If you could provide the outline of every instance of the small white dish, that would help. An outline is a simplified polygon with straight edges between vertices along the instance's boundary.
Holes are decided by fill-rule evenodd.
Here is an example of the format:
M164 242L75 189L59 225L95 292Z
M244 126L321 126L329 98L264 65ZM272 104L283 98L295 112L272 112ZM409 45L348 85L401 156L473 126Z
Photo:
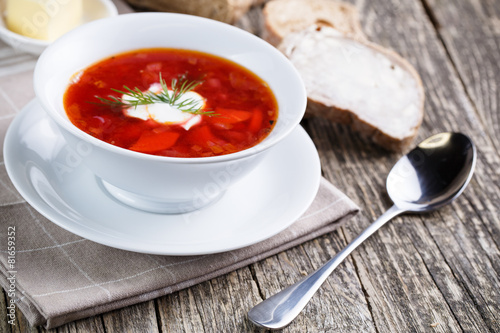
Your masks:
M36 99L25 107L10 125L4 142L4 158L7 171L15 187L31 206L54 223L77 235L108 246L137 252L166 255L195 255L222 252L244 247L266 239L287 228L301 216L313 201L319 187L321 171L319 157L312 141L299 125L288 138L274 146L271 152L251 174L229 189L217 202L192 213L172 215L150 213L132 208L117 201L104 190L96 176L81 163L85 151L73 151L65 142L57 126L42 109ZM216 181L224 182L223 178Z
M51 43L51 42L30 38L13 32L7 29L4 18L5 6L5 0L0 0L0 39L15 49L21 51L36 55L40 55ZM82 24L84 24L99 19L118 15L118 10L114 3L110 0L83 0L83 11Z

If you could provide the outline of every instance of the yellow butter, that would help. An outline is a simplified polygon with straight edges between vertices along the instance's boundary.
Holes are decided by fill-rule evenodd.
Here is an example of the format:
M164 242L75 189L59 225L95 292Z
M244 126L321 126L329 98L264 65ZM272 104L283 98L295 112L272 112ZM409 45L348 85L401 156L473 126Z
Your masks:
M83 13L83 8L82 0L6 0L6 24L8 29L16 33L32 38L49 41L53 41L65 33L81 24Z

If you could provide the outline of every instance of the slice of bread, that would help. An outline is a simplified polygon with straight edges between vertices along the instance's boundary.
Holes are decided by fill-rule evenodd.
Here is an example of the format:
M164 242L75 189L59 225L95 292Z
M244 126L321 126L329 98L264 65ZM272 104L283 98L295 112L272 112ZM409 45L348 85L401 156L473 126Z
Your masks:
M304 30L287 35L278 48L288 57L300 73L306 87L308 98L308 113L325 117L335 122L349 124L357 131L388 150L402 151L413 141L421 124L424 113L424 92L420 77L413 67L398 54L370 42L357 40L329 27L312 26Z
M366 39L362 30L357 9L352 4L328 0L272 0L267 2L263 9L264 23L264 28L261 37L276 47L287 34L304 29L311 25L329 26L354 37L361 39Z

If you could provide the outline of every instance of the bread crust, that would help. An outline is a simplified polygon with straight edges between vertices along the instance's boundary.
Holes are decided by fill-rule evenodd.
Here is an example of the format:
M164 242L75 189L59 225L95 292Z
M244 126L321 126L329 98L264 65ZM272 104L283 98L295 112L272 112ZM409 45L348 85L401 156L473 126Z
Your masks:
M276 47L287 34L304 29L313 24L332 27L344 33L360 39L366 40L366 37L362 29L357 8L349 3L326 0L272 0L267 2L263 9L264 23L264 28L261 37Z
M306 114L312 116L318 116L323 117L337 123L346 124L363 137L368 139L386 149L392 151L402 151L406 150L416 137L423 120L424 114L425 93L421 79L417 72L411 64L394 51L385 48L377 44L365 40L350 36L343 35L342 38L348 39L367 47L385 56L393 63L408 72L415 81L418 92L419 99L418 104L418 121L407 131L403 137L395 137L383 130L384 129L362 119L359 115L357 111L339 108L333 101L318 100L313 94L308 94L308 104ZM294 41L299 40L301 38L307 38L306 34L316 33L320 33L322 28L317 26L311 26L304 30L296 33L298 35L303 34L303 36L297 37L293 36L284 39L282 43L278 47L287 57L291 58L295 49ZM316 66L312 62L309 66Z
M240 18L249 10L251 6L262 3L262 0L178 0L125 0L130 4L140 8L158 11L182 13L200 16L209 18L232 24L234 23Z

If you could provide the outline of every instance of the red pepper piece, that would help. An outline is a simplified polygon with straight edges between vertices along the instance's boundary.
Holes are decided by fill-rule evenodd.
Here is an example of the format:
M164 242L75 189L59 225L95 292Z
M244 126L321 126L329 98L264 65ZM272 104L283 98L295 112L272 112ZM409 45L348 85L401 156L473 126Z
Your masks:
M179 134L175 132L163 132L157 133L150 131L143 133L136 143L132 145L129 149L140 152L148 153L152 153L170 148L175 144L179 136Z
M217 139L207 125L203 125L205 126L195 127L189 131L191 131L191 136L196 143L201 143L205 144L209 141L215 142Z
M261 110L254 110L251 121L250 122L249 127L248 127L250 131L255 133L261 129L261 127L263 119L263 115Z
M218 115L214 117L215 122L227 123L231 124L245 121L251 118L252 114L252 112L235 109L216 107L214 113Z

